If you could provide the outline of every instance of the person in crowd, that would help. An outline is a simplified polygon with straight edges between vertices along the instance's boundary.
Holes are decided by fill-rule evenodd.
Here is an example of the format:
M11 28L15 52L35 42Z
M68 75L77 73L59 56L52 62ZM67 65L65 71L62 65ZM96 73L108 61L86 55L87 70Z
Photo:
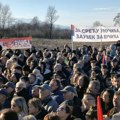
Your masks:
M20 81L25 83L27 89L29 89L30 83L28 76L21 76L19 80L20 83Z
M38 62L39 60L39 59L43 58L42 50L38 49L40 50L36 51L36 55Z
M9 57L7 55L3 55L2 57L1 55L1 61L3 68L6 64L7 60L9 60Z
M30 67L27 65L25 65L22 67L22 71L24 76L28 76L31 71L30 72Z
M26 115L26 116L21 119L23 120L38 120L32 115Z
M108 87L111 89L115 91L117 91L120 87L120 75L118 74L113 74L111 78L112 86Z
M48 113L44 118L43 120L61 120L59 116L58 117L57 113L55 113L51 112L53 113Z
M91 106L85 116L86 120L97 120L98 119L97 114L97 108L92 106L92 108Z
M12 82L7 82L4 86L6 89L8 93L8 98L10 102L12 98L13 98L15 90L15 84Z
M84 94L86 91L89 84L89 78L85 75L84 74L79 76L77 82L76 80L77 84L76 89L78 96L78 98L82 99Z
M22 77L22 68L19 64L15 64L14 66L14 63L11 71L11 73L17 73L21 75Z
M30 73L28 76L30 84L33 88L34 85L39 85L40 82L39 81L36 77L37 76L33 73Z
M40 86L38 85L36 85L32 87L32 97L35 98L33 97L38 98L39 98L39 94Z
M64 99L67 100L73 100L76 95L77 97L77 93L75 88L71 86L66 86L65 88L61 90L63 94Z
M119 68L118 65L118 60L115 58L114 57L111 61L111 71L109 72L113 73L117 72Z
M8 80L6 77L6 76L3 75L3 68L4 67L0 66L0 79L4 85Z
M120 90L119 90L115 92L113 98L113 108L112 109L108 111L107 116L109 118L113 118L111 117L115 118L113 116L117 113L119 113L120 111Z
M34 63L33 66L32 65L31 63L33 62L30 61L36 61L36 59L35 54L29 54L31 55L27 58L26 62L26 66L27 64L30 68L31 65L30 71L31 70L33 69L31 68L34 67Z
M97 62L96 58L91 55L90 63L91 69L92 69L96 66Z
M106 79L105 84L105 88L110 88L112 86L111 77L110 77Z
M25 64L25 58L23 52L22 54L22 50L19 55L18 53L18 63L20 66L24 66Z
M48 84L44 84L40 86L39 94L39 98L40 98L42 102L42 106L45 107L43 108L49 112L54 111L52 112L56 111L57 107L58 109L58 103L54 100L52 99L51 94L51 89L49 85Z
M39 61L39 65L42 76L43 74L44 80L45 81L51 78L53 73L52 72L53 70L51 68L52 65L50 64L49 60L47 61Z
M77 86L77 82L79 77L81 74L78 70L76 72L72 74L70 81L70 84L74 86Z
M30 63L30 70L33 71L38 65L38 64L37 60L32 60Z
M102 63L103 54L103 50L104 49L100 48L99 47L98 52L96 56L96 60L97 60L96 66L100 67Z
M59 80L53 79L52 79L49 84L50 88L51 86L52 98L57 101L58 104L62 103L64 100L62 93L60 90L61 90L61 84Z
M83 66L84 71L88 76L89 72L89 71L91 67L90 62L90 55L86 54L87 55L83 55L84 67Z
M15 84L18 82L21 76L20 74L15 72L16 73L11 73L10 81L14 83Z
M27 91L25 82L20 81L16 83L14 96L20 96L25 98L25 99L27 103L30 98L28 91Z
M109 49L110 47L110 56L113 58L114 57L116 53L115 54L116 46L115 44L110 44Z
M110 78L110 72L107 65L105 64L101 64L101 71L102 77L102 81L104 81L104 86L107 87L106 84L106 79Z
M0 78L0 86L4 86L5 82L3 78L1 76Z
M84 61L83 60L79 60L78 62L73 65L73 74L79 73L84 74L83 65L84 65Z
M109 110L113 108L113 101L114 91L108 88L104 89L101 93L101 99L102 111L104 115L108 113Z
M57 73L58 71L62 71L62 65L60 63L56 63L54 66L54 72Z
M31 53L30 54L30 49L27 49L23 51L23 53L25 61L26 61L28 57L29 57Z
M44 116L48 113L42 106L41 100L38 98L33 98L29 100L28 105L29 114L30 114L34 115L37 120L43 120Z
M81 113L81 107L80 109L81 104L82 104L80 99L78 97L77 92L75 88L71 86L67 86L62 90L61 90L63 94L64 100L68 100L69 101L70 100L72 105L74 106L73 115L77 117L80 117L80 114L77 113ZM77 111L79 112L74 112Z
M32 96L32 87L34 87L36 85L40 85L40 83L38 79L37 79L35 74L31 73L28 75L29 81L29 95Z
M100 82L97 80L92 80L94 81L91 80L86 91L88 93L90 93L96 96L100 94Z
M8 97L8 93L6 89L5 88L1 88L0 91L0 110L4 109L5 108L10 108L10 102L8 98L6 97Z
M76 117L72 115L73 110L73 106L68 105L66 101L60 104L58 109L57 110L57 114L60 118L60 120L74 120Z
M24 98L22 97L13 97L12 101L11 102L11 109L15 111L17 113L19 120L21 120L24 116L28 115L28 110L26 102Z
M4 109L0 111L0 120L19 120L18 117L17 113L13 110L12 111L9 107L9 109Z
M96 66L91 69L90 79L92 80L96 80L100 82L100 91L104 89L105 86L102 78L100 67Z
M41 74L39 69L35 68L34 68L32 72L32 73L36 75L36 79L37 79L39 83L37 84L41 84L43 82L44 78L42 74Z
M96 106L96 99L95 95L94 95L90 93L85 93L82 100L82 104L81 108L82 114L83 115L82 118L84 120L85 118L86 113L87 113L90 108L90 107L94 106L92 107Z

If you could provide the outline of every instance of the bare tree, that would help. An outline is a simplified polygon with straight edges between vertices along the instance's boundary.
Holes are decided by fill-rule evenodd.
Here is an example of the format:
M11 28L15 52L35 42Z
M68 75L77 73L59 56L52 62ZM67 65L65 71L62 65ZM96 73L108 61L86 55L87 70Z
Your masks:
M0 30L2 28L2 24L1 23L2 19L2 15L3 7L2 3L0 3Z
M5 30L4 32L6 26L7 29L9 23L7 22L10 22L12 19L11 15L12 17L12 12L11 14L10 9L8 5L4 5L6 6L2 5L2 3L0 3L0 29L1 29L3 33L3 37L4 35Z
M40 24L39 18L36 16L34 17L33 18L30 23L31 23L32 27L36 30L39 28Z
M39 25L40 22L38 17L37 16L33 17L33 19L31 20L31 24L34 25Z
M114 25L115 26L119 26L120 28L120 13L119 13L114 17L113 21L115 22Z
M102 26L101 22L100 21L96 21L93 23L93 27L97 27Z
M56 22L59 17L57 14L57 9L56 11L55 7L51 6L49 6L47 11L46 20L49 25L49 28L50 32L49 30L50 39L52 39L53 26L55 22Z

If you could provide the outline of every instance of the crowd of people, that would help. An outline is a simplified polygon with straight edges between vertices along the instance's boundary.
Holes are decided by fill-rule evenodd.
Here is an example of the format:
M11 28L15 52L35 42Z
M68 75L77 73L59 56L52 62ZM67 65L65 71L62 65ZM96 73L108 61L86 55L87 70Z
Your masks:
M119 43L97 48L90 46L84 45L73 50L66 44L62 50L58 47L51 49L44 48L42 49L36 49L34 45L31 49L22 50L18 49L14 50L11 49L3 50L0 45L0 120L97 120L97 97L100 96L102 109L104 120L110 119L113 120L119 120L120 116L120 53L120 44Z

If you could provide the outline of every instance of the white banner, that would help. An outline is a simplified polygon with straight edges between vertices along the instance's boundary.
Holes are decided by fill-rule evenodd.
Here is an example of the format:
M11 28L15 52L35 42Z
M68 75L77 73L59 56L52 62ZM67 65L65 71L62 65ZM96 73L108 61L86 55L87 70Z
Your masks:
M120 40L120 28L116 27L105 27L101 26L103 27L99 27L87 28L89 27L81 28L75 28L74 26L74 32L73 30L72 38L73 42L109 42L116 41Z

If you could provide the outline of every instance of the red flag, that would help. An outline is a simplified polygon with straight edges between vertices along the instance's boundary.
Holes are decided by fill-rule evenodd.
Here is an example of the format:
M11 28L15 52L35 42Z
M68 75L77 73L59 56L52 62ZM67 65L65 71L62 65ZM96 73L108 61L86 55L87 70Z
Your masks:
M108 65L107 64L107 62L106 55L103 55L102 58L102 64Z
M75 29L74 25L71 24L71 30L74 31L74 27Z
M97 100L97 114L98 120L103 120L103 116L101 104L100 97L98 95Z
M75 36L74 35L75 26L71 24L71 36Z

